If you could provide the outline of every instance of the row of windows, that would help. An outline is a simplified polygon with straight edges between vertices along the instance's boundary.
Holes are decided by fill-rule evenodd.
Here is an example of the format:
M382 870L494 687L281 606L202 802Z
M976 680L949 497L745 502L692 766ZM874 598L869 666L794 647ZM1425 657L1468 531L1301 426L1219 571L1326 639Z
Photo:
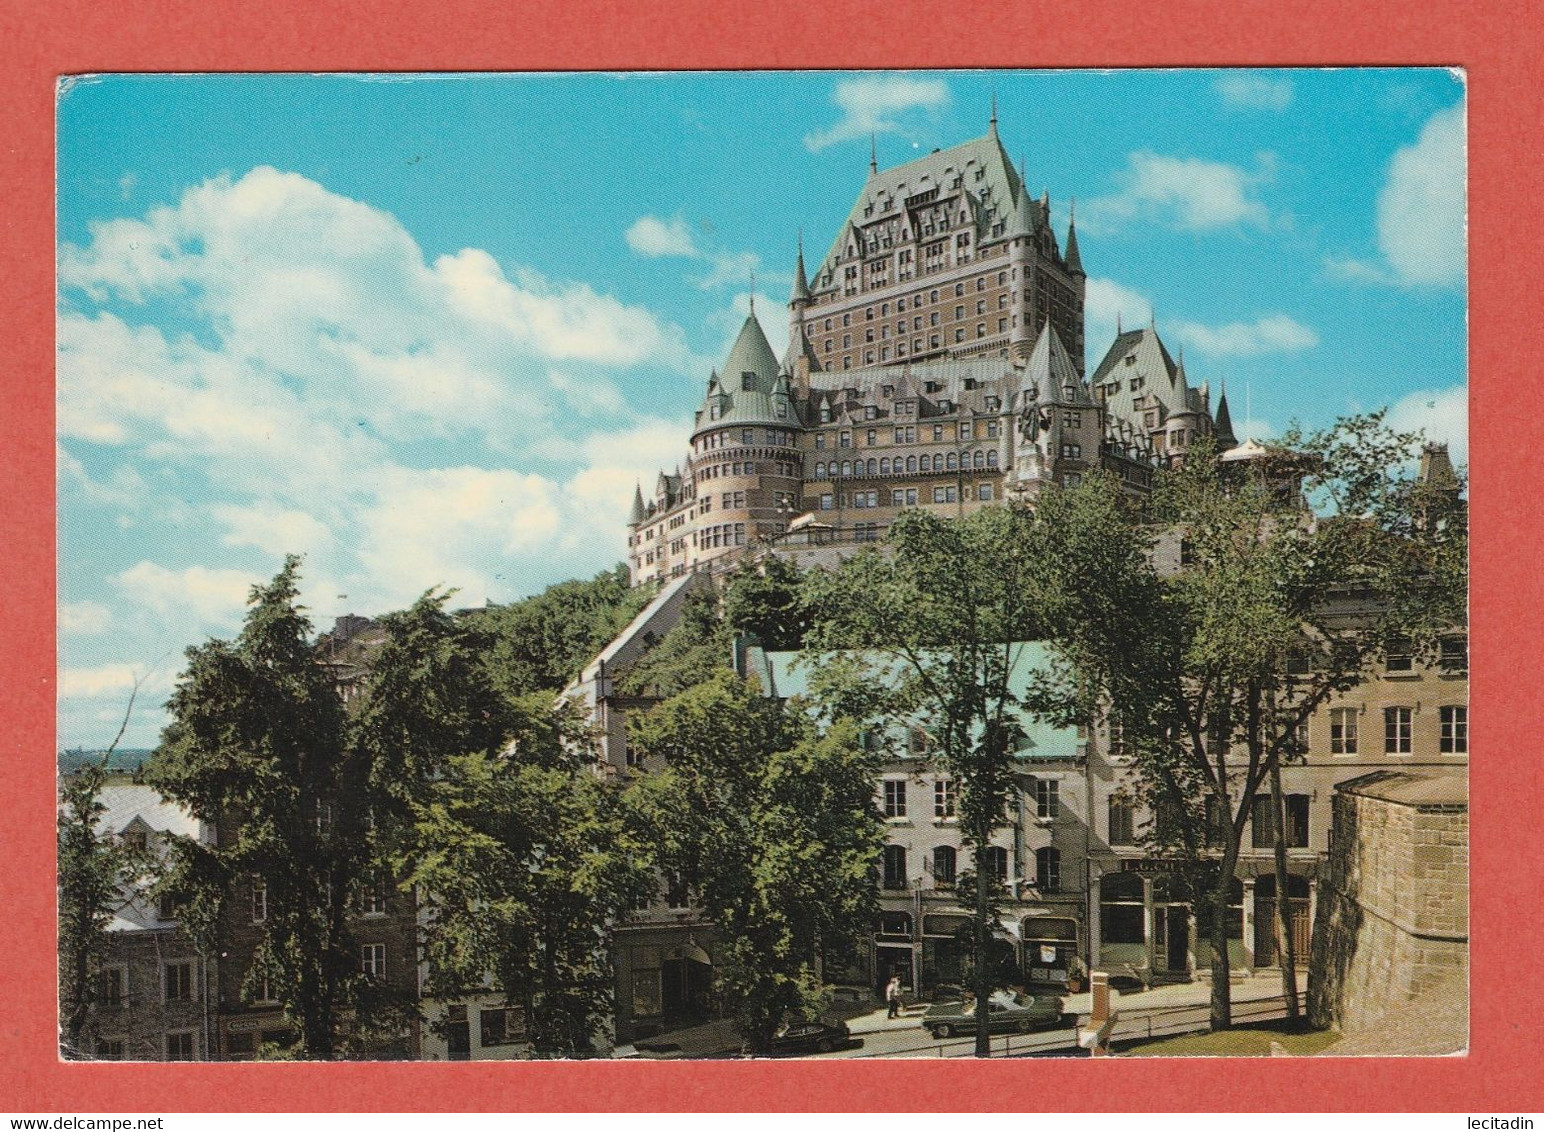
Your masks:
M885 779L882 784L882 806L886 818L902 819L908 817L908 781L904 779ZM956 818L957 788L951 778L936 778L932 784L933 816L937 821ZM1036 779L1034 788L1037 818L1055 819L1060 813L1059 784L1056 779Z
M968 453L934 453L927 455L889 458L885 457L851 461L817 461L814 466L814 479L821 480L843 477L887 476L895 474L926 474L930 472L997 470L999 461L997 451L993 449Z
M711 549L723 547L742 546L746 544L746 524L742 523L722 524L708 527L696 533L698 549Z
M693 445L694 451L703 452L720 448L736 443L734 430L722 430L705 434L697 438ZM768 428L759 431L761 442L769 446L793 447L796 443L796 434L791 430L776 428ZM740 430L738 434L738 443L746 445L758 444L758 430L748 427ZM754 374L745 376L753 378Z
M194 1030L165 1033L163 1037L164 1061L196 1061L196 1038ZM126 1056L126 1041L120 1038L104 1038L97 1041L95 1047L95 1056L97 1060L114 1061L124 1060Z
M950 441L968 441L976 439L976 422L969 420L956 422L952 428L947 423L936 423L931 426L931 440L936 443ZM896 445L915 444L918 440L918 426L894 426L892 443ZM981 422L981 435L986 439L995 439L999 436L1000 424L996 417ZM837 448L844 449L854 447L855 433L851 430L843 429L837 435ZM870 428L865 431L865 447L879 446L880 429ZM816 451L826 450L827 433L816 433L813 445ZM945 400L938 403L939 411L948 413L954 410L952 402ZM873 415L876 406L864 406L866 414ZM822 413L827 415L825 419L829 423L829 409L823 409ZM928 426L923 426L923 435L925 440ZM897 404L898 415L908 415L901 412Z
M1413 750L1413 708L1406 706L1384 707L1384 754L1411 754ZM1439 752L1445 754L1467 754L1467 707L1463 705L1444 705L1439 708ZM1359 708L1337 708L1330 711L1330 752L1334 755L1350 755L1359 753Z
M962 489L953 484L933 486L931 502L938 504L973 501L990 502L995 500L995 485L986 482L976 485L965 484ZM821 494L817 500L816 510L827 511L836 509L838 505L855 509L876 508L881 506L881 492L877 489L863 491ZM890 491L889 506L897 508L918 506L919 493L917 488L896 489Z
M958 849L949 845L938 845L924 860L925 872L930 873L934 887L954 886L958 878ZM1035 887L1042 893L1060 892L1060 851L1052 845L1035 850ZM906 848L892 843L884 848L882 884L885 889L907 889L911 887ZM987 846L978 855L982 868L1002 883L1008 882L1009 853L1002 846Z
M911 340L910 348L912 355L942 348L943 336L938 333L928 334L924 347L924 338L920 336ZM882 344L876 352L872 347L863 351L860 364L869 366L892 360L891 347ZM953 330L952 340L955 345L966 342L967 332L965 327L958 327ZM898 340L894 348L894 357L898 359L908 357L907 342ZM980 341L988 336L987 323L977 323L974 338ZM842 370L852 370L856 355L848 354L842 357ZM1006 333L1009 328L1009 319L1000 317L997 321L996 334ZM833 340L827 339L824 343L824 353L833 354ZM1017 325L1016 316L1012 324ZM844 349L851 348L844 344Z
M919 291L910 299L913 309L921 309L924 304L924 292ZM936 304L940 299L940 291L936 288L926 292L926 303ZM901 313L907 310L908 296L901 296L895 302L895 312ZM988 282L984 275L976 277L974 289L978 292L985 291ZM878 306L878 317L887 318L891 311L890 303L886 302ZM864 313L864 321L873 321L876 316L876 307L867 306ZM967 288L962 281L954 285L954 297L963 297ZM1002 287L1008 283L1008 273L1003 271L997 274L997 284ZM841 315L841 327L851 327L852 312ZM833 318L827 317L824 321L824 330L828 332L834 329ZM941 250L942 243L936 246Z

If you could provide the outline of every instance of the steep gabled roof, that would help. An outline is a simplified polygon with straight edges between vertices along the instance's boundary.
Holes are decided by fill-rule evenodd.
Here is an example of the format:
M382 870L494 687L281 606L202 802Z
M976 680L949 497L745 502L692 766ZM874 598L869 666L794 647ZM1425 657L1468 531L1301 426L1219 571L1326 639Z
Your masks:
M1053 326L1047 320L1025 364L1025 388L1035 387L1038 391L1038 399L1042 401L1062 400L1068 386L1074 388L1074 397L1082 392L1082 384L1075 367Z
M1024 193L1022 181L994 130L987 135L870 175L810 284L813 291L825 291L837 284L836 265L844 256L849 241L857 243L865 226L905 216L906 200L938 188L947 196L956 177L962 178L960 186L968 197L979 243L1012 236ZM992 225L1004 222L1005 230L1001 236L991 237Z

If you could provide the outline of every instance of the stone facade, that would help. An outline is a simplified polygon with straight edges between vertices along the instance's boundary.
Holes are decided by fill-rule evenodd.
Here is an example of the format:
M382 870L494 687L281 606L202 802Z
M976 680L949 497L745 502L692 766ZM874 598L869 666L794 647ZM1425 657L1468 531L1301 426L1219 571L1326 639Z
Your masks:
M1429 997L1430 1024L1462 1033L1467 1008L1466 981L1468 958L1468 814L1466 778L1461 772L1424 775L1382 770L1341 784L1336 792L1330 850L1320 895L1309 990L1310 1015L1317 1024L1334 1026L1349 1033L1366 1032L1413 1001Z
M791 346L779 363L752 311L722 367L710 375L683 464L658 474L651 495L634 490L627 558L635 585L728 566L758 545L773 546L805 562L878 540L902 510L917 508L956 517L988 504L1031 499L1048 484L1071 484L1096 467L1112 471L1135 492L1146 491L1153 467L1182 456L1202 436L1234 443L1225 395L1212 416L1209 387L1194 387L1153 326L1117 333L1091 378L1085 378L1084 273L1073 224L1063 250L1050 228L1049 199L1033 200L998 142L994 121L990 135L870 176L813 280L807 279L801 249L789 309Z

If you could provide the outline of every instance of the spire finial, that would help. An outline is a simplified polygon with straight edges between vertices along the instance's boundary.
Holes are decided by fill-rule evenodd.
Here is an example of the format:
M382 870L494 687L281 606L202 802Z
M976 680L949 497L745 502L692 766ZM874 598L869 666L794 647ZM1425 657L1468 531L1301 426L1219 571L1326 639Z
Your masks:
M1117 334L1119 335L1123 333L1122 324L1122 313L1119 309L1117 312Z
M755 299L755 271L751 268L750 273L749 312L750 317L754 317L755 313L754 305Z
M871 152L870 171L871 175L877 175L877 132L871 132Z
M997 133L997 95L994 87L991 96L991 106L990 131L994 137Z

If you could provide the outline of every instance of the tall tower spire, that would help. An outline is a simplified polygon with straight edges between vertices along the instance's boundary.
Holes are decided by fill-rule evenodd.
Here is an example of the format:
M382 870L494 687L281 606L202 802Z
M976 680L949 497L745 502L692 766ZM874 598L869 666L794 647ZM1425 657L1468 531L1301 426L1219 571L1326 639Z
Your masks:
M991 136L997 136L997 96L994 88L991 97L991 115L989 124Z
M1075 227L1075 197L1070 202L1068 234L1064 259L1069 271L1075 274L1084 274L1080 258Z
M871 131L871 149L870 176L877 175L877 134Z

